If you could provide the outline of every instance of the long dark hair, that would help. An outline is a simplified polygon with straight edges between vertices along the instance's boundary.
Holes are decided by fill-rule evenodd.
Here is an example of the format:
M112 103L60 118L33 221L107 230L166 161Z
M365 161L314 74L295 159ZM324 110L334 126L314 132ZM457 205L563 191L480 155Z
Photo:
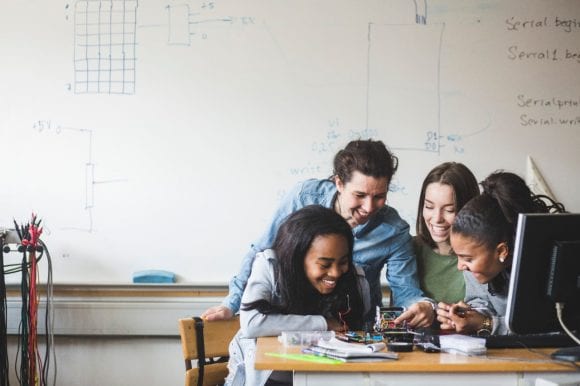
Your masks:
M363 325L364 309L362 297L352 259L352 253L354 241L352 230L344 218L332 210L318 205L311 205L303 208L289 215L278 230L273 247L277 257L277 290L280 296L281 304L272 304L264 299L241 305L243 310L256 309L262 313L274 313L308 315L321 315L339 320L339 313L346 314L344 318L350 329L361 329ZM320 294L307 279L304 269L304 263L305 257L315 237L333 234L344 237L348 245L348 271L340 277L333 292L327 295Z
M489 288L491 292L503 293L507 290L506 285L511 265L518 214L523 213L534 213L565 212L563 205L546 196L533 194L523 179L514 173L499 171L494 173L481 182L483 193L469 201L458 213L452 226L452 232L475 240L489 250L495 249L498 244L505 242L508 247L508 257L506 261L506 270L491 281Z
M454 208L456 213L471 199L479 194L479 189L477 181L473 174L464 164L455 162L445 162L432 169L425 178L422 186L419 200L416 227L416 234L428 245L434 249L435 244L425 223L423 211L427 186L433 183L438 183L450 186L453 190L455 207Z

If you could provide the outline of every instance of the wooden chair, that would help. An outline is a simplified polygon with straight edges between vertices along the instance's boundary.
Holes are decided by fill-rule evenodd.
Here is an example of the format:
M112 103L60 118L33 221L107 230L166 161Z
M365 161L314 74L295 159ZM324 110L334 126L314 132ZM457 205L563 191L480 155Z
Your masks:
M205 321L198 317L183 319L179 319L179 328L186 371L185 376L185 386L202 386L219 385L223 384L228 372L227 368L228 354L228 347L230 342L239 329L239 317L237 316L231 320L215 321ZM197 360L197 367L192 368L192 360Z

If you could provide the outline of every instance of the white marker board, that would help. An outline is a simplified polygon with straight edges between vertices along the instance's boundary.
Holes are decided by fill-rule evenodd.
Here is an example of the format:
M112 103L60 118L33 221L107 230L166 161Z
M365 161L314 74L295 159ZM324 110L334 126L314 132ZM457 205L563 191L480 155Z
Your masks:
M1 6L0 119L2 175L0 194L0 227L10 227L13 218L24 222L33 210L43 219L56 282L130 283L133 271L155 268L176 272L181 282L224 284L235 273L252 240L259 236L283 193L298 180L330 176L332 156L351 139L372 137L383 140L401 160L388 200L414 226L418 188L427 171L440 162L452 160L466 163L480 180L498 168L524 174L527 155L531 155L553 192L572 211L580 211L579 180L580 150L580 3L576 1L370 1L334 0L285 2L260 0L234 1L81 0L68 2L52 1L5 2Z

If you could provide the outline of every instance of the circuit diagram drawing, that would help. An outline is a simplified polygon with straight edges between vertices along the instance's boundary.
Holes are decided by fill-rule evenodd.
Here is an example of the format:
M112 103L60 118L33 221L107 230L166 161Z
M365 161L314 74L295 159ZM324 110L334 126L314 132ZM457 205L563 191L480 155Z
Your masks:
M413 0L416 24L379 24L369 23L368 28L369 47L368 52L367 111L367 128L386 128L396 131L388 138L391 146L394 150L427 152L440 155L443 148L448 147L452 152L462 154L465 150L461 142L464 138L478 134L486 129L492 122L488 122L482 127L470 130L469 134L447 133L441 129L441 72L442 50L445 34L445 23L429 23L427 0ZM409 63L414 63L420 70L413 73L412 79L401 77ZM410 41L414 44L400 45L401 41Z
M400 150L418 150L436 153L440 152L440 73L441 49L444 31L444 24L428 24L427 19L427 6L425 1L414 0L416 24L384 25L369 23L368 78L367 127L386 127L390 130L398 130L391 143L392 148ZM421 70L413 73L413 80L399 75L405 67L406 63L416 63ZM412 41L414 44L400 45L400 41ZM389 90L397 90L396 94ZM423 139L417 135L424 135Z
M74 5L74 92L78 94L135 94L136 48L137 0L79 0Z
M246 26L254 24L254 18L249 16L220 15L218 3L214 1L208 1L192 5L187 3L171 4L164 5L164 20L161 20L149 23L145 22L138 25L138 28L158 28L166 31L166 41L168 46L191 46L193 42L194 38L201 39L207 39L209 34L209 29L202 26L206 25L230 27L228 26Z
M200 5L199 11L193 12L189 4L169 5L166 6L167 16L167 29L168 33L167 40L168 45L183 45L190 46L192 42L192 37L197 36L203 39L207 39L207 33L199 27L205 24L215 24L230 25L239 21L246 23L253 22L253 19L249 17L238 18L231 16L212 16L207 13L214 10L216 6L214 2L206 2Z
M96 179L95 174L96 165L93 161L93 131L90 129L81 128L65 127L53 124L51 120L40 120L33 123L33 128L40 133L45 132L57 135L70 134L75 134L80 135L86 143L86 159L84 163L84 206L82 209L85 213L87 219L85 226L68 226L62 227L62 230L69 230L86 232L91 233L95 231L93 220L93 210L95 207L95 189L99 185L114 183L127 182L127 178L105 179Z
M253 17L244 16L215 16L216 2L202 2L195 10L187 3L165 5L163 12L158 12L162 19L150 24L138 24L138 0L77 0L74 5L74 94L136 94L137 48L137 28L164 28L167 34L167 46L191 46L193 36L203 39L207 39L208 33L199 27L204 24L249 25L254 23Z

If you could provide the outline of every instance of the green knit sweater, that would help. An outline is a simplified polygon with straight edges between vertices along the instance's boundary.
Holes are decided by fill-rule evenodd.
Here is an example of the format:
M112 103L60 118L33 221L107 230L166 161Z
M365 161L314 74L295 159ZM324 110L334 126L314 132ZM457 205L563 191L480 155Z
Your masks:
M465 295L465 283L463 273L457 269L457 255L440 255L416 236L412 239L417 259L418 271L421 289L424 291L425 295L437 301L442 301L446 303L455 303L464 299Z

